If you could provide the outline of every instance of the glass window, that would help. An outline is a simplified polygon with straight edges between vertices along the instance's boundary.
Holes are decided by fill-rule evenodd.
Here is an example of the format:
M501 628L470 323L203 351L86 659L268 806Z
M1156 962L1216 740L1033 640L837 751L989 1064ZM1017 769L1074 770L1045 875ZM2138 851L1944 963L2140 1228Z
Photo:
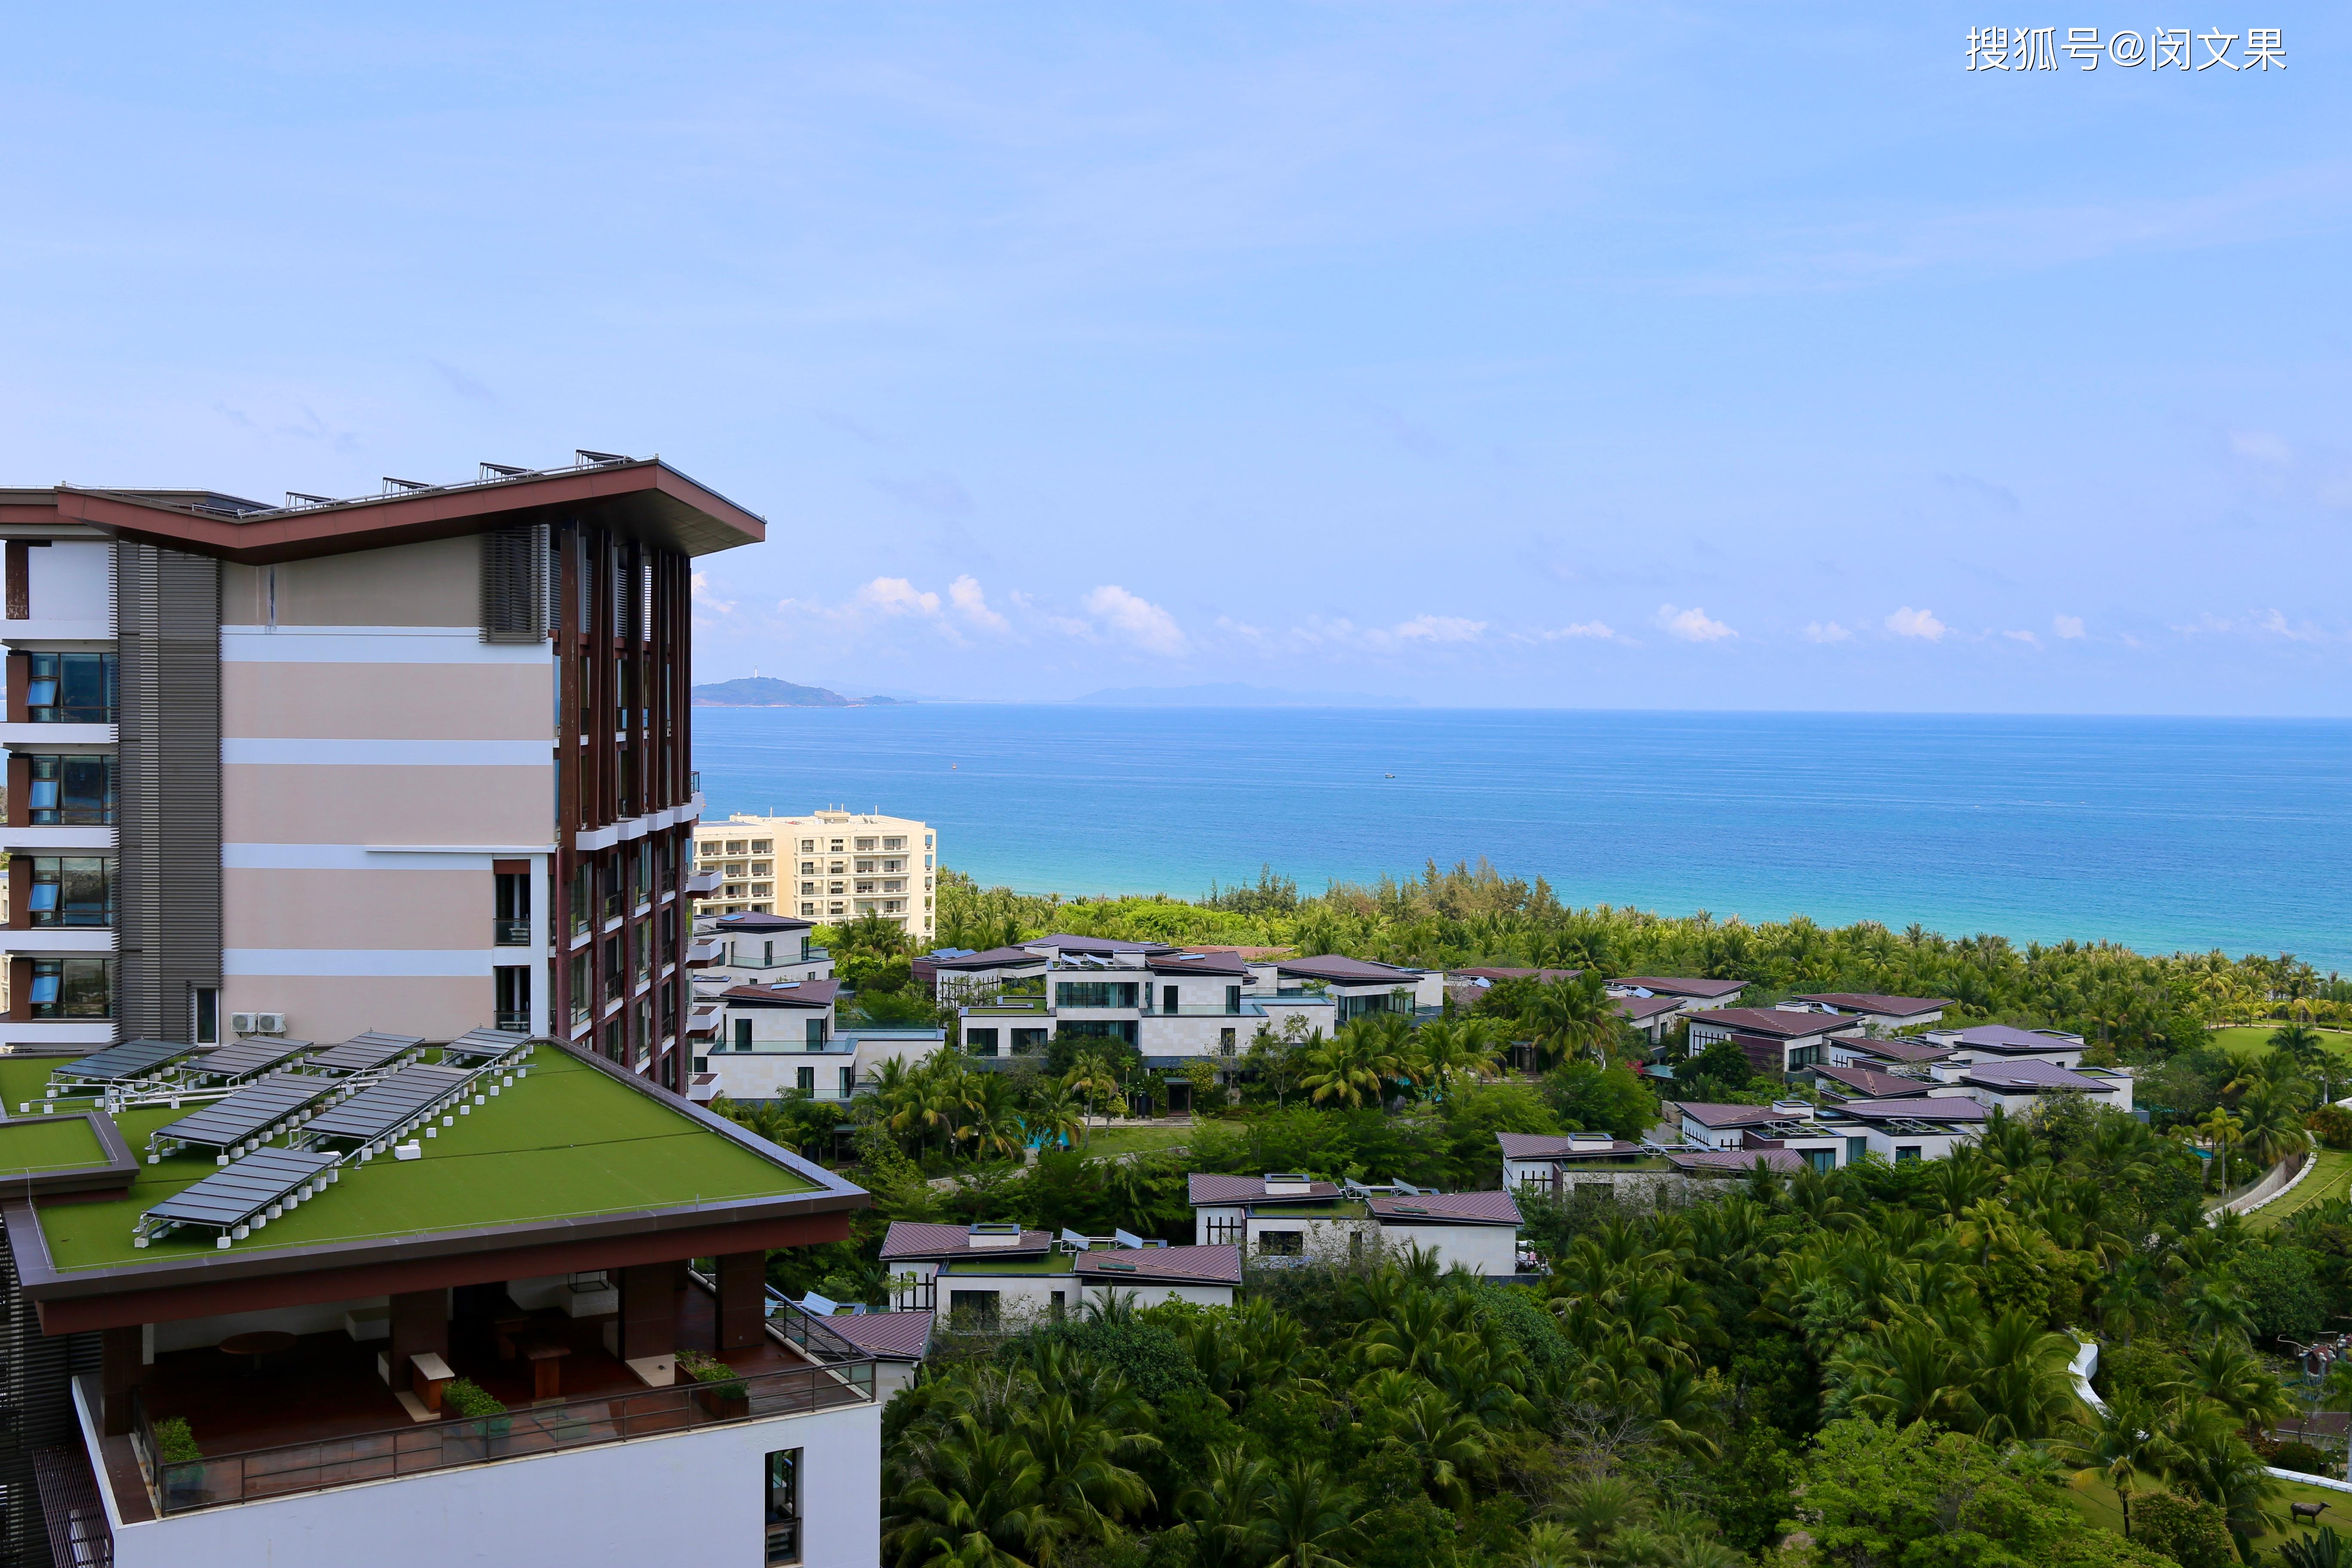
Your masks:
M772 854L773 841L766 839L755 839L751 841L750 853L756 856Z
M98 959L33 960L29 1002L31 1016L37 1019L73 1018L109 1018L112 1016L112 961Z
M799 1471L801 1449L770 1452L765 1458L765 1563L772 1565L799 1563L802 1560L799 1527Z
M27 813L31 825L92 826L114 824L117 819L118 768L113 756L37 755L28 756Z
M738 1052L749 1052L751 1048L752 1021L747 1017L740 1017L734 1020L734 1047Z
M960 1331L993 1331L999 1324L1000 1293L996 1291L952 1290L949 1292L950 1327Z
M571 883L570 907L571 910L571 930L574 935L585 932L589 926L593 903L591 886L591 865L585 859L575 863Z
M1057 1007L1132 1008L1138 1005L1138 984L1130 982L1060 982L1055 985L1055 1004Z
M27 922L34 927L76 926L110 928L116 923L116 879L114 860L98 857L31 858L31 877L27 898Z
M28 720L33 722L110 723L116 721L116 656L110 653L34 653L28 656L26 700Z
M636 953L635 970L636 979L641 983L650 978L653 950L653 922L650 917L638 920L636 926Z
M194 1042L199 1045L218 1043L218 989L211 987L199 987L194 990Z
M584 949L572 954L571 958L570 994L572 1020L575 1026L587 1021L593 1010L588 952Z
M1261 1232L1258 1237L1261 1254L1270 1256L1303 1256L1303 1232L1293 1230L1269 1230Z
M850 1067L844 1067L839 1069L839 1094L845 1100L854 1094L854 1068Z
M795 1088L800 1093L813 1095L814 1091L814 1078L815 1068L812 1066L803 1066L796 1068Z
M999 1053L999 1031L993 1027L982 1028L966 1028L963 1037L967 1050L972 1055L993 1058Z

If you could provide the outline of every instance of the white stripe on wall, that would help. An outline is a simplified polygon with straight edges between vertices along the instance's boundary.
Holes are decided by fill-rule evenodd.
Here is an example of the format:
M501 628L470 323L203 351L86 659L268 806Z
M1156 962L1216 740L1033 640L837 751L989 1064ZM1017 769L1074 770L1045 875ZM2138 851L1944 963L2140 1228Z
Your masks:
M328 949L224 949L224 973L230 976L353 977L488 977L498 950L487 948L470 950ZM528 950L510 949L505 951L520 959Z
M225 737L221 743L224 764L420 766L553 766L551 741L318 739Z
M494 858L520 858L552 854L553 846L371 846L334 843L231 842L222 845L222 867L232 869L421 870L488 870Z
M552 664L551 645L545 641L525 644L481 643L478 628L470 626L281 626L225 625L220 628L223 662Z

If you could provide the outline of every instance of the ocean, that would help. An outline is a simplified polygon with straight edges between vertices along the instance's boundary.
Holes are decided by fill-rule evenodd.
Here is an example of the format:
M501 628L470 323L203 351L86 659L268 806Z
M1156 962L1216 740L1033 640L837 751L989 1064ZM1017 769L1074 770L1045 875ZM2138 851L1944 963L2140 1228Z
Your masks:
M1296 879L1302 891L1485 857L1505 874L1548 878L1563 900L1768 921L1801 912L1829 925L1866 919L1960 934L2120 941L2140 950L2294 953L2326 971L2352 969L2352 721L2323 721L1336 709L1122 709L1043 705L915 705L835 710L698 708L696 756L710 815L874 808L933 823L947 866L1029 892L1204 894L1211 884L1254 880L1262 863Z

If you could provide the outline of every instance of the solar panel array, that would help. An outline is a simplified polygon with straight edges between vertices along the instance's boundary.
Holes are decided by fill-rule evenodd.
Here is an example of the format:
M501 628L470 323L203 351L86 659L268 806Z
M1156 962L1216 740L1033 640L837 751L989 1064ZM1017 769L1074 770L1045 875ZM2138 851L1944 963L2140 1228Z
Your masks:
M141 1077L194 1050L193 1046L165 1041L138 1040L121 1044L54 1069L52 1078L112 1082Z
M457 1091L477 1075L461 1068L419 1064L408 1066L314 1118L303 1129L306 1140L342 1139L366 1142L385 1136Z
M187 1065L193 1070L203 1075L231 1079L244 1078L275 1068L311 1047L311 1042L295 1039L256 1037L244 1038L205 1054Z
M237 1226L248 1225L272 1205L283 1203L289 1194L320 1180L337 1163L337 1157L328 1153L271 1149L250 1153L158 1204L142 1214L138 1239L181 1224L205 1226L226 1232Z
M343 1074L355 1074L378 1070L407 1052L423 1045L421 1037L368 1031L311 1058L308 1065L314 1069Z
M477 1027L443 1047L443 1060L476 1065L497 1058L528 1043L530 1037L524 1033Z
M341 1087L338 1079L278 1071L240 1089L228 1097L155 1131L149 1138L150 1149L163 1141L226 1149L256 1137Z

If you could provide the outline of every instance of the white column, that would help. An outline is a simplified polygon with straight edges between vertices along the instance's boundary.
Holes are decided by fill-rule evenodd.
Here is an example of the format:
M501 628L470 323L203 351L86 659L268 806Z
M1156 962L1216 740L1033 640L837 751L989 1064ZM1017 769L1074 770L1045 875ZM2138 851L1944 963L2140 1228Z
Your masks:
M542 853L531 855L529 889L530 914L530 939L526 951L533 955L534 964L530 978L530 1033L536 1037L552 1034L549 1025L549 1009L551 1000L554 946L552 942L551 856Z

